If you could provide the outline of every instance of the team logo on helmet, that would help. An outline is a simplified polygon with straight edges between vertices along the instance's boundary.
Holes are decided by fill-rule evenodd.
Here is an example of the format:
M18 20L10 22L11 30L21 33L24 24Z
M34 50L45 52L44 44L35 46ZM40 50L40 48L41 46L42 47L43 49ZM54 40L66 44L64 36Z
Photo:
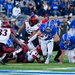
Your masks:
M52 31L53 26L51 22L49 20L45 25L45 30L48 32Z

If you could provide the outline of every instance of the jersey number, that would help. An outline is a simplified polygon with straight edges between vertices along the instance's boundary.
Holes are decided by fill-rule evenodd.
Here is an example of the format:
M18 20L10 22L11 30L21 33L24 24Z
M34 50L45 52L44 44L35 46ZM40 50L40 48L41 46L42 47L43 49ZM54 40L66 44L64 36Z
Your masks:
M6 36L7 34L7 30L5 28L4 30L0 29L0 36L3 35L1 36Z

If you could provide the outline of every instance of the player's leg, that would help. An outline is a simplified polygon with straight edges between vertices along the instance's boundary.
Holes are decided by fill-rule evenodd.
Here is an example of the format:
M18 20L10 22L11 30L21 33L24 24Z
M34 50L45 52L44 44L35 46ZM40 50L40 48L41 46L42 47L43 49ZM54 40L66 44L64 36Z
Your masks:
M57 53L55 57L54 56L54 61L59 62L61 60L57 59L60 57L61 53L61 52L60 48L58 44L54 42L54 46L53 51L57 51Z
M3 52L5 53L9 53L14 51L16 49L12 48L9 48L5 46L3 46Z
M51 56L52 54L54 44L55 43L51 42L47 44L48 51L47 58L45 62L45 64L48 64Z
M3 65L5 65L5 61L4 63L3 60L6 56L6 53L1 53L2 55L0 57L0 63Z
M74 54L74 50L68 50L68 54L67 52L69 63L74 63L75 61L73 58Z
M42 40L41 41L41 48L44 59L44 62L46 60L47 56L47 46L46 41Z
M26 45L28 45L28 50L33 50L31 49L37 48L32 44L34 43L30 42Z

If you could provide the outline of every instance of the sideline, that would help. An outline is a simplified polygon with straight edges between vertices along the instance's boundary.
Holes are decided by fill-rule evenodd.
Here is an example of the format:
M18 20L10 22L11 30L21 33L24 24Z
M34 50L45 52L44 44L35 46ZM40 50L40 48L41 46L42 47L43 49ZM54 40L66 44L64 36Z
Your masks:
M36 70L38 71L30 70L0 70L0 75L1 75L5 74L3 75L8 74L12 74L10 75L15 74L24 74L22 75L27 74L40 75L56 75L54 74L59 75L75 75L75 72L56 72L48 71L44 71Z

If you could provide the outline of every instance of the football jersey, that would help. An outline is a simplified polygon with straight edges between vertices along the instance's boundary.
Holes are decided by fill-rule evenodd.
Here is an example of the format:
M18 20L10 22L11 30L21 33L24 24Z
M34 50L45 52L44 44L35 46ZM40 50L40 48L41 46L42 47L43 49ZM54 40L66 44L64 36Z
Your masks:
M43 19L45 20L42 20L42 24L44 24L50 20Z
M25 21L25 27L26 31L30 36L33 32L34 31L39 29L39 26L37 24L33 26L30 26L29 22Z
M69 45L65 45L62 41L60 44L60 49L63 50L71 50L75 48L75 36L71 36L70 39L70 44Z
M27 52L28 58L27 59L28 61L32 61L37 58L40 58L40 56L36 50L32 50Z
M6 44L10 37L11 31L9 28L0 28L0 42Z
M44 35L42 39L49 40L53 38L57 31L56 32L56 27L54 25L51 31L49 32L46 31L44 26L42 26L44 25L40 26L40 30Z

